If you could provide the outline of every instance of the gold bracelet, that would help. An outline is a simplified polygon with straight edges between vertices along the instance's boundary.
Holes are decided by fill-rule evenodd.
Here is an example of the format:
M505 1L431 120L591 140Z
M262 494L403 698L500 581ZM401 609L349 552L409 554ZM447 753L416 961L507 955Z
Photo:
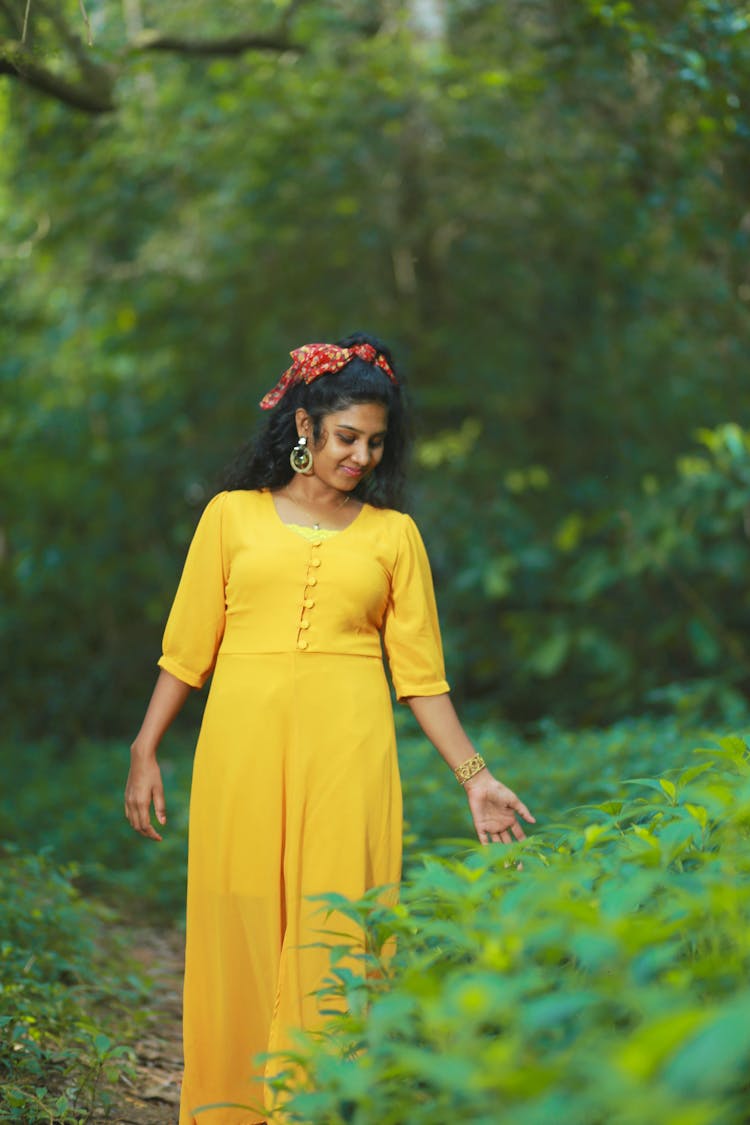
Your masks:
M486 767L486 763L481 755L478 753L458 766L454 771L455 776L462 786L479 772Z

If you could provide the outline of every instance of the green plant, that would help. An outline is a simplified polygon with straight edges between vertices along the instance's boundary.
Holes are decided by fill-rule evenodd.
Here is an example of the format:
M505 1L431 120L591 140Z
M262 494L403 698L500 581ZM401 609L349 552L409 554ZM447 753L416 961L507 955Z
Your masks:
M38 1122L80 1125L107 1101L106 1089L128 1067L133 1051L116 1037L125 1027L132 1028L134 1003L145 995L146 983L130 964L109 931L114 916L106 908L83 901L73 885L75 868L59 869L42 855L22 856L6 848L0 879L0 917L3 923L0 944L0 1120L28 1125Z
M562 824L506 851L474 848L462 859L428 858L413 872L397 908L384 909L373 894L358 904L328 898L328 905L359 920L367 936L366 975L332 966L329 993L346 999L347 1015L333 1015L325 1033L300 1040L299 1049L278 1063L304 1069L309 1088L291 1087L290 1117L328 1125L428 1125L451 1120L493 1125L506 1118L525 1125L545 1125L553 1119L583 1125L738 1125L747 1118L750 1052L750 850L750 758L741 739L731 736L697 752L695 762L655 778L634 779L626 786L632 795L588 806ZM398 949L391 960L389 943L395 935Z
M307 330L331 339L367 323L392 342L411 383L419 431L416 509L435 563L451 676L467 699L483 698L518 721L552 713L565 723L607 723L671 682L710 681L712 700L748 689L746 565L741 454L728 475L711 455L706 489L688 487L676 462L694 428L744 422L750 291L747 276L748 33L745 5L709 0L671 4L561 0L496 4L443 0L430 20L407 18L408 6L330 1L301 5L278 0L226 7L198 0L156 7L142 36L121 2L97 0L91 48L75 5L28 4L27 66L18 62L23 3L7 1L0 9L0 386L0 477L3 483L0 571L3 730L61 743L134 731L187 542L222 465L255 424L257 401ZM118 104L94 123L55 98L71 84ZM243 52L257 33L268 50Z
M133 905L147 909L151 917L181 921L184 905L189 783L195 735L169 735L160 754L168 804L168 823L163 842L155 845L134 833L122 814L121 801L128 761L125 741L80 741L69 758L61 759L52 743L36 743L20 755L5 751L5 786L0 795L0 839L22 838L30 851L43 849L60 864L71 864L76 886L127 910ZM621 777L651 774L683 764L701 731L688 710L686 718L631 718L600 730L565 730L548 719L527 735L507 724L485 721L475 714L467 726L495 773L519 793L544 826L571 807L622 793ZM406 708L397 709L400 766L405 793L405 852L407 869L426 848L445 855L455 855L456 842L473 834L463 793ZM28 782L28 760L35 762L33 785Z
M52 742L37 743L22 755L7 753L6 783L0 797L0 840L22 838L30 851L43 849L60 864L74 864L70 872L78 888L103 897L122 910L147 904L151 917L180 919L184 904L189 780L192 761L192 740L168 737L161 758L170 821L162 843L157 845L136 835L124 817L123 792L130 760L126 741L81 741L69 758L61 758ZM29 782L28 761L34 759L34 780Z

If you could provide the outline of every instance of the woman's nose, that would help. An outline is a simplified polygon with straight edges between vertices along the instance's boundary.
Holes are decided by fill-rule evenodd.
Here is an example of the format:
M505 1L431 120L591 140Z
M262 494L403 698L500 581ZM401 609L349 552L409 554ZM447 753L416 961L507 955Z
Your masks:
M355 446L353 453L353 458L356 463L361 466L365 466L369 463L370 457L370 450L368 445L364 444Z

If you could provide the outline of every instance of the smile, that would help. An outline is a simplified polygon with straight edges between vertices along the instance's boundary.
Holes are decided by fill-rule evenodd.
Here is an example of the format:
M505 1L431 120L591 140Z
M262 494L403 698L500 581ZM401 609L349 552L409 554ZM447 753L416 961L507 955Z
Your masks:
M342 465L340 467L343 472L348 475L354 477L358 477L362 475L363 471L362 469L355 469Z

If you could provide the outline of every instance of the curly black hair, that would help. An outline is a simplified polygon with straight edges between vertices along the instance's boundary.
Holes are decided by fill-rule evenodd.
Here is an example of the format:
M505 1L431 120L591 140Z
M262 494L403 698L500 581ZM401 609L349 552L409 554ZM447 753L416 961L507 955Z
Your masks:
M379 403L387 408L388 425L382 458L376 469L365 477L352 492L355 497L376 507L402 509L410 435L402 380L397 375L390 350L379 340L368 334L356 333L336 342L341 347L370 344L385 358L398 381L395 385L381 368L358 357L354 358L336 374L323 376L308 384L301 382L293 384L270 412L259 430L243 448L224 473L220 486L228 490L251 489L278 489L289 483L294 474L289 461L291 450L297 441L296 410L303 407L312 419L314 440L320 440L323 421L327 415L358 403Z

